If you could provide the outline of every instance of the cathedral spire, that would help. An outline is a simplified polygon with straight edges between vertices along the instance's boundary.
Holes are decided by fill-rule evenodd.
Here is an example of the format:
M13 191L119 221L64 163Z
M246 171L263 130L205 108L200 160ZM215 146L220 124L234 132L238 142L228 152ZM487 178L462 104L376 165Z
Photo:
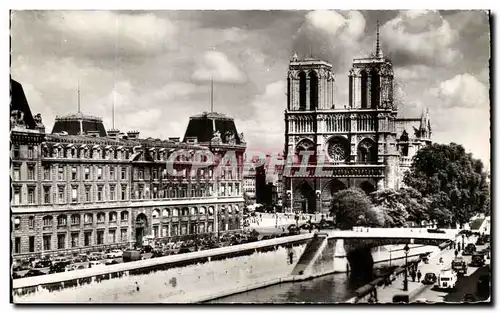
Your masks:
M383 56L382 49L381 51L380 44L380 25L378 19L377 21L376 38L376 47L375 56L378 58L382 58Z

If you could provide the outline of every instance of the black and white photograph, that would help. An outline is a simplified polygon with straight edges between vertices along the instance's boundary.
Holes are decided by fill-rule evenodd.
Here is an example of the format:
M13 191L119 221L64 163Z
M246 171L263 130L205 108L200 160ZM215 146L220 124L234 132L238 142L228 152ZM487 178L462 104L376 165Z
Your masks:
M468 304L492 306L492 284L491 152L492 142L492 11L484 10L261 10L255 9L143 10L46 10L10 9L10 103L9 150L10 216L10 302L14 304L353 304Z

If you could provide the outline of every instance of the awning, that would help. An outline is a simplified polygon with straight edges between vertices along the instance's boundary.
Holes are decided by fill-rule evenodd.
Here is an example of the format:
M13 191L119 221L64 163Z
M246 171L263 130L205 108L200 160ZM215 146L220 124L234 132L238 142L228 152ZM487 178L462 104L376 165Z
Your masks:
M82 148L82 149L87 147L87 145L85 144L81 145L80 148Z
M109 145L104 148L108 150L112 148L112 146L110 145Z
M164 152L165 150L165 148L160 148L159 150L160 152Z
M95 145L94 144L93 149L97 149L100 148L100 145Z
M65 147L70 148L71 148L75 145L73 144L69 144Z
M214 211L213 207L209 207L208 211L211 216L214 212Z

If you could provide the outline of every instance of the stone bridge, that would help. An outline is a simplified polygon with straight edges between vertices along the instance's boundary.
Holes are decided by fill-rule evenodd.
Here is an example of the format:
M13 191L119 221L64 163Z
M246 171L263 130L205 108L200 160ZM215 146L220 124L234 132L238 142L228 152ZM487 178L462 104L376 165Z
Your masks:
M214 298L263 287L278 283L304 280L327 274L349 270L356 271L371 270L373 261L370 251L373 246L400 243L424 243L435 244L455 238L455 232L447 232L443 234L428 233L427 230L363 229L363 231L328 231L315 234L310 233L272 239L251 243L158 258L62 273L12 280L12 294L14 303L117 303L130 303L159 302L178 303L208 301ZM418 254L419 249L412 250L410 254Z
M348 231L328 231L324 232L327 236L329 242L334 240L335 244L335 251L334 266L336 271L340 271L345 267L346 271L351 271L359 273L367 272L371 272L373 267L372 248L389 245L414 244L412 245L438 246L442 243L455 240L458 230L443 230L444 233L429 232L429 229L411 228L357 228L356 230Z

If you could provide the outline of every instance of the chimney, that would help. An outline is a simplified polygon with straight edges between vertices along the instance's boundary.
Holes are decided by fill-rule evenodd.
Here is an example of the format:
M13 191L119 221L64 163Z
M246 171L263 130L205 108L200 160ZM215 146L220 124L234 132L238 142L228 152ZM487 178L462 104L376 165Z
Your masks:
M110 129L112 130L108 130L107 134L109 138L114 139L114 140L118 139L118 134L119 136L120 131L116 129Z
M127 135L128 139L132 140L140 138L139 137L139 132L137 131L130 131L126 133L128 134Z
M169 137L168 140L171 141L176 142L180 142L180 137Z
M88 131L87 134L88 136L93 137L99 137L99 131Z

